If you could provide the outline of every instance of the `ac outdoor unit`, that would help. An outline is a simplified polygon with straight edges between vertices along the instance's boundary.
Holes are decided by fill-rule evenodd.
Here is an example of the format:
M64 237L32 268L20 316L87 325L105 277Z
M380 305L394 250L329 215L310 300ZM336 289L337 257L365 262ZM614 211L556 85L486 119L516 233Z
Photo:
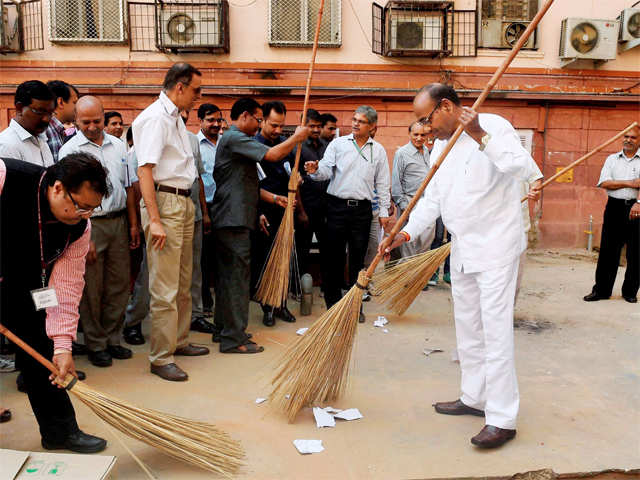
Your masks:
M561 35L559 49L559 56L563 59L571 59L612 60L616 58L616 51L619 25L619 21L613 20L574 18L567 18L562 21L561 28Z
M640 8L627 8L621 12L620 19L619 37L618 38L619 42L625 42L640 39Z
M500 48L512 48L519 38L529 25L530 21L491 19L487 19L482 21L482 34L481 38L483 47ZM531 49L535 48L535 31L523 46L524 49Z
M14 4L7 4L0 0L0 52L16 52L20 51L20 26L19 21L18 6Z
M396 16L391 19L391 34L390 49L395 50L436 51L442 50L442 16L439 15L435 16L411 17L405 19L401 16Z
M211 8L201 7L197 9L181 9L179 5L162 7L159 14L159 20L161 24L159 40L160 47L170 48L215 47L220 46L221 33L220 10L217 6Z

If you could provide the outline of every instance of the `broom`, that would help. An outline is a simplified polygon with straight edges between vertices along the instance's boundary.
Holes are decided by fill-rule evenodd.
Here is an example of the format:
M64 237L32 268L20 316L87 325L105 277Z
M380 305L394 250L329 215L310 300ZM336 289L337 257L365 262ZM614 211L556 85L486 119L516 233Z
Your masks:
M230 477L243 463L244 453L239 443L214 426L204 422L195 421L149 409L136 407L124 401L111 397L92 389L69 373L64 380L55 379L59 385L63 386L85 404L99 417L107 423L126 435L139 440L177 459L215 473ZM59 375L56 366L16 336L0 323L0 332L44 366L55 375Z
M342 394L347 383L349 362L362 300L362 293L367 286L378 264L382 258L382 254L378 253L366 271L360 272L357 282L341 300L319 318L306 334L295 340L284 354L272 382L273 388L268 400L273 406L284 411L291 423L299 411L304 406L335 400ZM474 111L478 109L555 0L547 0L518 40L509 55L495 73L473 106ZM459 125L442 153L408 205L389 235L389 243L405 223L410 213L435 173L462 133L464 128Z
M255 297L261 304L279 308L283 306L288 295L290 270L294 237L294 204L298 187L299 173L299 167L302 143L298 143L296 150L295 162L291 172L288 187L288 201L281 224L272 245L267 262L260 277ZM301 127L305 125L306 121L311 82L319 40L319 36L324 4L324 0L321 0L319 8L311 60L309 66L301 123Z
M422 289L422 283L425 279L429 279L450 253L451 245L447 243L439 248L393 262L388 268L375 274L372 279L373 293L377 302L388 305L393 312L402 316L416 298ZM565 167L543 182L540 188L544 188L560 176L621 138L629 131L637 126L637 122L634 122L616 135L582 157ZM524 202L529 197L525 196L520 202Z

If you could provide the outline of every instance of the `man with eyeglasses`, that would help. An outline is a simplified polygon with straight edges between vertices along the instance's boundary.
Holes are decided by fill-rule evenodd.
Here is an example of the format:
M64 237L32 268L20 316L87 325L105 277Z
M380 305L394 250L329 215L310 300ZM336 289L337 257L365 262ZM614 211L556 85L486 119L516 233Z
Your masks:
M292 151L296 144L308 138L308 128L299 126L290 138L272 147L262 144L254 138L264 118L259 103L252 98L241 98L234 103L231 110L232 125L220 139L217 145L214 175L216 187L211 213L215 256L214 269L216 303L214 319L224 325L220 335L213 334L213 341L220 340L220 351L224 353L254 354L265 350L250 340L251 335L246 333L249 311L251 272L251 232L258 227L259 184L257 162L279 162Z
M91 225L88 219L91 214L109 194L106 172L97 159L85 153L69 155L48 168L19 160L0 158L0 267L0 320L15 334L56 366L61 380L68 374L77 375L72 354L72 342L76 335L79 303L84 283L85 258L89 249ZM46 449L66 449L80 453L94 453L106 449L106 440L84 433L79 429L72 404L65 388L58 388L50 371L18 347L16 351L16 365L22 372L24 386L40 430L42 447Z
M20 160L44 167L48 167L54 163L53 155L47 143L47 138L45 132L55 110L54 94L43 82L36 80L31 80L22 83L17 87L14 99L14 104L16 108L16 115L7 128L0 133L0 156Z
M377 193L379 200L379 224L384 228L389 220L390 198L390 174L386 152L383 146L371 138L371 131L377 127L377 112L372 107L364 105L357 108L352 119L352 133L338 138L330 143L320 161L310 161L305 163L305 168L311 180L318 181L330 180L327 192L327 236L330 240L327 244L327 281L324 285L325 301L328 309L342 298L342 290L346 258L346 248L349 248L349 285L355 285L359 273L363 267L368 244L373 216L372 209L372 201ZM360 323L364 322L366 316L360 311Z
M195 211L194 203L190 199L191 187L197 176L197 172L192 149L185 125L178 113L182 110L190 111L201 94L201 72L187 63L176 63L167 71L159 98L139 115L132 124L138 166L138 177L142 196L141 220L146 239L149 280L151 323L150 372L168 381L187 381L188 375L175 362L175 356L196 356L209 354L209 349L188 343L192 309L191 301L192 257Z
M60 148L60 157L64 158L67 154L82 152L91 154L98 158L107 171L112 193L91 216L93 229L85 273L85 285L80 307L80 314L89 360L94 366L107 367L112 365L113 358L121 360L132 358L132 351L120 345L124 316L129 295L130 251L139 246L139 233L135 197L128 168L126 147L122 141L104 131L104 114L102 102L94 96L84 96L76 103L76 121L79 132Z
M507 120L494 114L479 114L467 107L463 107L455 90L448 85L431 84L422 88L415 97L413 106L416 117L436 139L431 155L435 162L460 123L464 131L413 210L407 223L391 243L388 238L381 243L380 252L387 253L431 228L439 215L452 236L451 275L458 354L461 368L461 397L455 401L434 403L436 413L451 415L471 415L485 417L485 426L470 442L480 448L496 448L515 437L519 398L514 356L513 316L516 285L520 256L527 246L521 210L521 196L522 182L541 175L534 161L522 146L515 130Z

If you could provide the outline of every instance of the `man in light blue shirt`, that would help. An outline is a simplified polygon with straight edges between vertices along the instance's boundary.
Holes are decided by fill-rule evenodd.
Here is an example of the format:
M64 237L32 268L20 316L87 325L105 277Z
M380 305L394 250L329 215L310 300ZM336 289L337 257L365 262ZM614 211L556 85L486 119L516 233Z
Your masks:
M213 176L217 144L224 119L218 106L208 103L204 103L198 109L198 117L200 121L200 130L197 135L204 171L201 175L207 207L209 211L212 204L216 188ZM202 299L205 314L212 312L214 302L211 294L209 278L212 270L211 263L212 253L211 249L210 226L204 225L204 238L202 252ZM222 324L216 326L215 336L221 330Z

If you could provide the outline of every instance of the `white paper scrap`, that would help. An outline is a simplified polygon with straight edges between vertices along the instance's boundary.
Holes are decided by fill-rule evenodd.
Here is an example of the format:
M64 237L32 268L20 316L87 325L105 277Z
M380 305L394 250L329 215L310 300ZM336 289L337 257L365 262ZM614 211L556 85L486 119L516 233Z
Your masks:
M440 349L424 349L423 352L425 356L429 356L433 353L441 353L444 351Z
M333 408L334 407L329 406L324 408L324 411L330 414L334 414L342 412L342 410Z
M305 327L306 328L301 328L296 331L297 335L303 335L307 332L309 328Z
M385 333L388 333L390 331L387 329L383 329L384 334Z
M388 323L388 320L383 316L378 316L377 320L375 320L373 324L375 328L376 327L382 327Z
M292 442L300 454L305 454L318 453L323 451L324 447L322 445L322 440L313 440L297 439Z
M334 416L336 418L343 419L348 421L363 418L363 416L357 408L353 408L349 409L346 409L339 413Z
M334 417L323 409L318 407L314 407L313 412L316 422L318 428L329 427L335 427L335 421Z
M260 404L266 401L268 399L266 398L258 397L260 398L256 398L255 402L256 404Z

